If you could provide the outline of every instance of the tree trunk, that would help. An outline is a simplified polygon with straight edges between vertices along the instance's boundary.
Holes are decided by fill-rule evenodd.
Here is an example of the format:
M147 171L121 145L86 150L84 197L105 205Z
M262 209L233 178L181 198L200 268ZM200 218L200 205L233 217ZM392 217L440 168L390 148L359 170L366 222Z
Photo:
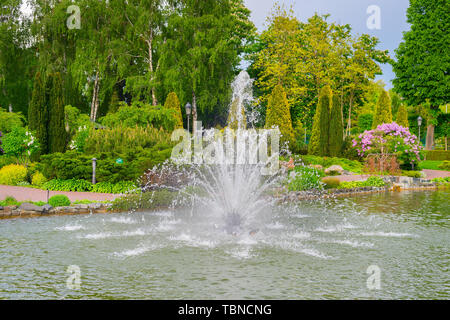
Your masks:
M192 114L192 135L195 136L196 125L197 117L197 111L196 96L194 90L193 92L193 97Z
M426 144L425 149L428 150L432 150L432 149L434 145L434 132L435 126L432 124L431 124L427 126L426 140Z
M151 31L149 39L147 41L148 46L149 64L149 71L151 75L151 81L153 81L154 77L153 59L152 48L153 35L153 31ZM156 97L155 88L152 84L151 92L152 98L152 105L155 106L158 104L157 98Z

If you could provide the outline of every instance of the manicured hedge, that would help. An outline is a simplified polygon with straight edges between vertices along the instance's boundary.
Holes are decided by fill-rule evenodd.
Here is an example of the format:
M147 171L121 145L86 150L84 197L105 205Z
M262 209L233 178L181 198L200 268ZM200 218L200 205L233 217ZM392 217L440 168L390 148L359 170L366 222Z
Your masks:
M440 150L428 150L430 151L426 151L426 160L441 161L446 161L450 160L450 151Z

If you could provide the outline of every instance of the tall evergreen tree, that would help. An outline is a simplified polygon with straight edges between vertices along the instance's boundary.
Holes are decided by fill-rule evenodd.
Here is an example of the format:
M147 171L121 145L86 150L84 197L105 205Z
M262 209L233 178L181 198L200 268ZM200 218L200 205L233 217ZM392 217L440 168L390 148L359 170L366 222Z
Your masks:
M375 128L379 125L385 123L391 123L392 121L391 100L387 91L383 90L382 90L376 106L376 108L373 122L372 127Z
M450 11L450 0L410 0L410 5L407 11L407 21L411 26L410 30L404 33L403 39L396 51L397 61L392 64L396 77L393 81L394 88L406 101L410 105L423 105L428 102L431 106L430 118L427 122L427 128L426 149L431 149L434 143L434 132L439 106L448 103L450 95L450 83L449 79L450 57L448 50L450 46L450 38L448 32L450 28L450 20L448 16Z
M341 150L343 142L343 121L341 109L341 104L339 95L333 93L332 104L330 113L329 132L329 155L334 157L338 156Z
M405 104L401 104L398 109L397 115L396 118L396 122L397 124L406 128L409 128L408 113Z
M29 106L28 113L28 120L30 129L36 132L36 136L39 141L40 145L40 154L44 154L48 153L48 131L47 129L48 125L49 113L47 101L47 94L51 91L51 87L47 87L47 81L44 86L44 81L40 72L37 72L34 83L34 87L32 95L32 99Z
M49 153L61 152L65 151L66 142L65 119L64 111L63 92L63 85L60 73L56 73L49 76L48 79L49 85L51 85L51 91L49 94L48 107L49 105L48 139L49 143L48 147Z
M179 100L175 92L171 92L167 97L164 107L169 109L174 110L176 120L175 129L183 128L183 123L181 109Z
M290 143L294 142L294 135L289 105L284 88L280 85L277 85L273 90L272 94L269 99L266 114L266 122L265 127L268 129L274 126L278 127L280 131L282 136L280 141L283 145L286 142Z
M329 151L328 148L329 140L328 142L329 134L329 119L332 100L332 92L330 86L327 85L322 88L319 95L319 100L318 104L314 118L311 139L308 148L308 153L314 155L323 156L327 155Z

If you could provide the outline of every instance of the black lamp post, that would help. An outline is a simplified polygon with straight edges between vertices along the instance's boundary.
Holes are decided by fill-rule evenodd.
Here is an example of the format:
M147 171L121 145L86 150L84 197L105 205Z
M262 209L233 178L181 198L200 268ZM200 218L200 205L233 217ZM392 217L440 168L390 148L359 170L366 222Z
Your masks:
M417 119L419 130L419 144L421 140L421 129L422 121L423 119L419 116Z
M190 125L189 127L190 121L190 117L192 109L191 104L188 102L185 107L187 118L187 129L189 133L190 129Z

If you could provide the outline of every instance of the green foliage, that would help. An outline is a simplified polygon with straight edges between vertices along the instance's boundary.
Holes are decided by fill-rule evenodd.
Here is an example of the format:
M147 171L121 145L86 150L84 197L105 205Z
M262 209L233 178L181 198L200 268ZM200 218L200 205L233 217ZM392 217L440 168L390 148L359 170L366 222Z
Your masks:
M450 84L448 80L448 71L450 64L450 56L444 48L449 48L448 32L450 25L448 14L450 10L450 2L446 0L416 0L410 1L410 5L407 11L407 21L411 26L410 30L403 33L403 39L396 51L397 61L392 63L396 77L393 81L394 88L406 101L410 105L420 105L429 102L433 108L446 104L450 95Z
M421 171L404 170L402 170L402 176L405 176L415 178L419 178L423 177L423 175Z
M163 209L167 208L172 205L178 194L177 192L173 192L166 190L156 190L158 191L147 192L137 195L133 194L124 196L119 198L116 198L113 202L111 209L118 211L125 211L141 209Z
M450 160L450 151L440 150L428 150L426 151L425 152L426 157L425 155L426 160L439 161L446 161Z
M38 171L32 175L32 179L31 184L34 186L39 186L39 187L43 185L47 180L43 174Z
M294 130L294 134L295 144L292 146L291 151L297 154L307 154L307 145L305 142L305 128L300 120L297 120L295 123L293 130Z
M356 173L360 173L363 168L363 164L360 162L355 160L351 160L343 158L327 157L322 157L310 155L303 155L298 157L297 155L296 160L302 161L306 165L320 165L325 168L327 168L333 165L337 165L341 166L344 170Z
M64 106L65 120L65 126L68 132L70 138L75 137L76 133L80 131L80 129L85 127L87 128L92 126L89 116L86 114L82 114L79 109L70 105Z
M49 198L48 202L52 207L57 207L70 206L71 203L69 199L66 195L56 195Z
M265 127L269 129L269 128L276 127L280 130L282 136L279 143L283 144L285 142L292 143L294 140L294 134L292 124L291 117L288 100L287 100L285 91L281 85L276 85L269 99L266 116L266 122Z
M140 189L132 182L128 181L122 181L114 184L107 182L101 182L94 185L93 184L92 192L103 193L111 193L115 194L130 193L139 193Z
M89 155L84 154L74 151L69 151L65 153L58 153L42 156L41 161L38 165L38 170L44 174L48 179L59 179L66 180L71 179L92 180L92 157L97 159L96 181L103 182L117 183L121 181L134 181L138 178L148 169L167 160L171 155L171 147L166 144L158 144L150 148L146 149L138 148L131 148L122 154L108 152ZM120 164L116 163L116 158L123 158L124 163Z
M60 152L64 152L66 145L66 136L67 134L65 128L65 113L63 99L63 90L61 76L59 73L56 73L48 76L48 82L51 83L51 90L49 94L49 111L48 134L49 142L48 149L49 153Z
M372 128L373 120L374 117L372 113L362 113L358 115L358 133L362 133L363 132L371 129Z
M409 128L408 114L407 109L405 104L401 104L398 109L396 120L396 123L403 127L408 128Z
M430 181L437 183L436 184L439 186L446 186L448 187L450 183L450 177L445 177L447 178L438 177L440 178L435 178Z
M295 171L292 171L290 176L288 180L288 191L302 191L314 189L317 190L323 190L325 184L320 180L323 176L323 172L314 168L303 166L295 167Z
M0 131L4 134L10 132L15 127L23 127L25 122L25 117L19 111L18 113L12 112L8 112L4 109L0 107Z
M128 181L121 181L117 183L104 182L100 182L94 185L90 182L85 180L75 179L65 180L57 179L53 179L43 184L42 188L46 190L55 191L62 191L85 192L108 193L118 194L125 193L139 193L140 189L132 182Z
M49 140L48 133L49 111L47 97L47 88L50 92L51 86L49 88L45 87L51 82L46 82L46 85L44 85L44 81L40 72L37 72L35 78L33 89L32 97L29 108L28 113L28 121L30 130L36 132L36 137L40 143L40 151L42 155L48 153L48 146Z
M20 127L14 127L10 133L6 134L3 140L3 145L4 155L16 158L17 162L21 164L27 165L31 156L40 149L40 144L36 140L33 133L26 128Z
M59 179L53 179L43 184L42 187L44 190L57 191L68 191L85 192L92 191L92 184L86 180L76 179L65 180Z
M329 156L335 157L339 155L341 151L344 140L343 137L343 122L341 106L340 100L339 96L335 94L332 99L332 104L330 113L329 128L329 137L328 141L329 149Z
M0 185L12 185L12 186L16 185L21 182L25 181L27 173L27 169L24 166L12 164L10 165L4 166L4 167L0 169Z
M450 161L444 161L438 168L441 170L443 170L450 171Z
M332 94L330 86L326 86L321 89L319 97L319 102L315 113L311 139L309 143L308 149L308 153L314 155L323 156L328 155L329 151L329 122L330 112L332 101Z
M104 125L111 128L120 127L128 127L133 128L137 126L144 127L152 126L158 129L162 128L167 131L171 132L179 124L178 113L173 109L166 108L159 106L153 106L136 101L130 107L124 103L121 105L116 113L110 113L98 121Z
M325 184L325 189L334 189L338 188L340 184L340 180L338 178L326 177L324 179L323 177L321 181Z
M179 100L175 92L171 92L167 97L167 98L164 105L165 108L170 110L174 110L175 123L174 128L175 129L183 128L183 122L180 104Z
M338 188L341 189L350 189L364 187L384 187L386 184L382 178L376 176L372 176L367 179L368 180L362 181L357 181L341 182Z
M10 156L2 155L0 155L0 169L5 166L7 165L16 163L16 159Z
M9 196L4 199L5 200L0 201L0 206L18 206L21 204L13 197Z
M378 125L386 123L392 123L392 119L391 102L388 92L384 90L383 89L377 103L374 117L372 125L372 128L376 128Z
M137 149L140 148L151 148L158 144L166 144L171 145L171 134L162 129L157 129L149 126L145 127L129 127L119 126L111 129L103 129L99 130L91 129L89 132L89 137L85 141L83 149L87 154L92 154L104 152L125 153L129 151L133 148Z

